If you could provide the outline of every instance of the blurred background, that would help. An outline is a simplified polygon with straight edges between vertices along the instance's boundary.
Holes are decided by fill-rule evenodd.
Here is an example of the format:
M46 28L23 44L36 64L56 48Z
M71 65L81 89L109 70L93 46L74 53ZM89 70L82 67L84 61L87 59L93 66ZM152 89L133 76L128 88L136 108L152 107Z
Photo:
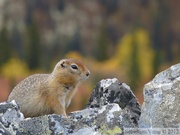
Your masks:
M14 86L20 81L31 74L40 73L50 73L53 69L55 65L61 58L72 57L80 59L87 65L91 72L90 78L81 85L70 106L68 111L72 111L82 109L87 103L95 85L102 79L111 78L117 78L121 81L129 85L137 97L141 104L143 101L143 85L148 82L159 72L169 67L174 64L179 63L180 59L180 0L158 0L154 1L150 0L64 0L0 0L0 102L5 101Z

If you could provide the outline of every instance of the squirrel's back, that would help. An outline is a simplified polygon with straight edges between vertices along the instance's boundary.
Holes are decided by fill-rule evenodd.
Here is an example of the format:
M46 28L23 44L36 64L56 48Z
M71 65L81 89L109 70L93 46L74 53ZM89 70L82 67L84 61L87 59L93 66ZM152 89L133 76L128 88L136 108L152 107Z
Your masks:
M43 116L43 112L46 112L49 109L46 107L44 107L44 101L42 101L41 96L41 91L39 91L39 90L48 88L47 87L47 82L49 75L50 74L35 74L28 77L23 80L17 85L14 88L10 94L8 98L8 102L9 101L15 100L19 105L21 110L24 114L26 116L32 116L29 114L36 114L34 113L33 112L35 108L37 114L38 111L37 108L38 108L40 113L41 111ZM46 109L43 111L42 108ZM33 104L34 106L34 107L32 106Z

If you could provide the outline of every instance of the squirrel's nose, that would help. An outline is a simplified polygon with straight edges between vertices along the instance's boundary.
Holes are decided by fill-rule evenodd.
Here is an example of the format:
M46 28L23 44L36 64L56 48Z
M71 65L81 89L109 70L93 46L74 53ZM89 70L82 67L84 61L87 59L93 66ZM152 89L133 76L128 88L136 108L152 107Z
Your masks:
M89 73L87 73L86 76L89 76Z
M90 72L87 72L86 74L87 78L90 74Z

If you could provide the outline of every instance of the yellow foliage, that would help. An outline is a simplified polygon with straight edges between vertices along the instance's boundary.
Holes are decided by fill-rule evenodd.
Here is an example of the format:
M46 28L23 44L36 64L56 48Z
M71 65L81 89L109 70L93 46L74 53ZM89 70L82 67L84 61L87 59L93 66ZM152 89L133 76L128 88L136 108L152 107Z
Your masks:
M75 51L72 51L68 53L64 56L67 58L73 58L78 59L82 59L82 55L79 53Z
M128 66L129 64L129 60L127 59L130 59L130 54L132 51L131 42L132 44L132 35L128 33L124 35L121 40L118 46L117 51L115 57L115 59L119 59L118 60L119 65L124 66Z
M142 73L142 78L144 78L148 76L149 78L152 74L153 68L153 64L154 52L152 48L150 46L150 42L149 37L146 31L142 29L141 29L137 31L136 35L136 39L138 42L138 55L139 53L138 57L138 61L140 66L140 70Z
M125 69L126 74L127 73L131 64L132 60L132 54L133 50L132 44L134 43L135 46L137 51L137 60L139 67L141 78L147 78L151 77L153 69L152 62L153 62L154 52L150 45L150 41L149 36L147 33L144 29L138 29L133 33L128 33L124 35L119 43L116 55L115 54L114 59L117 59L118 63L118 64L121 68Z
M26 64L27 63L25 63L19 59L15 58L11 58L13 59L10 59L7 63L2 66L1 70L1 74L5 77L9 79L16 79L20 77L27 76L29 74L29 70Z
M117 69L118 65L118 63L117 59L110 59L102 63L100 67L102 68L100 69L104 69L106 71L110 70L114 70Z

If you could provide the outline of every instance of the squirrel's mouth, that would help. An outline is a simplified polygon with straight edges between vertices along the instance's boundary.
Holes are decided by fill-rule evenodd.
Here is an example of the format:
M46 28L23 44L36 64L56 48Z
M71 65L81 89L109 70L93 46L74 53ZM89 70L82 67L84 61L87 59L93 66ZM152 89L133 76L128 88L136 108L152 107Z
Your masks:
M85 80L90 76L88 75L89 76L86 75L84 76L82 76L80 80Z

